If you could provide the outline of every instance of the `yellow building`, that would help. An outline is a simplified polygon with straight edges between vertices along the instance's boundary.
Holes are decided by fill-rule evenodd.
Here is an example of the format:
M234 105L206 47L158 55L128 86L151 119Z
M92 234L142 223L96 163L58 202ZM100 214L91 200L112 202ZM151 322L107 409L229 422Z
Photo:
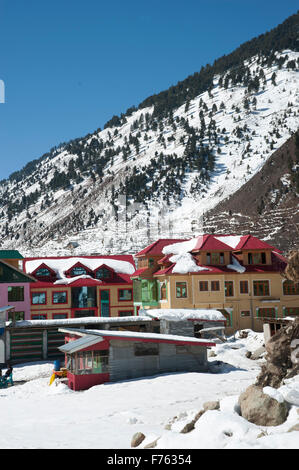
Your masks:
M230 235L202 235L187 241L177 241L171 244L171 240L164 241L160 254L151 252L153 245L137 254L139 268L132 277L134 284L134 302L135 310L139 305L143 308L184 309L218 309L227 317L227 333L242 329L250 328L256 331L262 331L263 325L259 318L276 318L290 316L299 316L299 286L283 278L282 274L286 266L286 260L277 249L251 235L242 236ZM147 296L150 283L152 292L151 301L147 304L146 299L142 294L142 286L145 285L144 291ZM135 284L140 283L136 290L140 295L135 295Z

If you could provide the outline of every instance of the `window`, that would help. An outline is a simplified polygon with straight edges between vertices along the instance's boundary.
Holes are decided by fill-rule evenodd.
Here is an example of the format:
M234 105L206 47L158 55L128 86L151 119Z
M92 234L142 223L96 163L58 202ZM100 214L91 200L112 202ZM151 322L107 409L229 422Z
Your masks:
M32 320L46 320L47 318L47 314L32 314L31 317Z
M244 280L240 281L240 293L243 294L247 294L248 292L248 282L247 280Z
M86 351L80 352L75 355L75 361L73 356L68 356L68 366L71 367L71 371L79 375L93 374L98 373L103 373L108 372L109 354L109 350L102 350L100 351Z
M68 318L68 314L66 313L56 313L54 314L53 315L53 319L64 319Z
M32 305L42 305L46 304L46 293L44 292L32 292L31 297L31 301Z
M293 307L291 308L285 308L284 311L284 315L287 316L299 316L299 307Z
M154 262L155 264L154 259L150 258L149 261L149 266L150 268L154 267Z
M24 288L22 285L21 287L17 286L9 286L8 289L8 300L9 302L16 301L24 301Z
M21 312L9 312L8 315L8 321L20 321L25 320L25 312L23 311Z
M159 346L157 343L153 343L149 342L150 343L135 343L134 346L134 350L135 356L141 356L158 355L159 353Z
M291 281L287 280L283 282L283 294L286 295L299 295L299 283L295 283Z
M82 287L73 287L71 291L72 293L72 307L75 308L89 308L96 307L97 305L96 287L90 287L84 286Z
M177 282L176 285L176 298L187 298L187 283L185 282Z
M211 291L220 291L220 282L218 281L211 281Z
M258 317L275 318L275 312L276 314L275 308L259 308L258 311Z
M229 297L230 296L234 296L234 294L233 281L225 281L225 296Z
M87 274L87 270L82 266L75 266L77 267L73 267L71 271L70 270L71 276L76 276L85 275Z
M267 280L264 280L260 281L253 281L253 286L254 296L266 296L270 295L269 281Z
M160 291L161 295L161 300L167 300L167 288L166 283L164 283L162 284L161 285Z
M50 277L51 275L50 271L46 268L42 268L38 269L35 273L35 276L38 277Z
M199 290L202 291L208 291L208 281L200 281L199 284Z
M119 289L119 301L131 301L132 299L132 289Z
M266 253L264 252L259 252L255 253L255 252L253 253L248 253L248 264L258 264L256 265L262 264L266 264Z
M119 317L132 316L133 316L133 311L119 311L118 314Z
M103 268L99 268L96 272L96 276L94 276L98 279L110 279L112 276L112 272L108 269L104 267Z
M220 253L216 252L214 253L207 253L207 264L217 265L222 264L224 264L224 253L222 252Z
M241 311L241 317L250 317L250 311Z
M63 304L67 303L67 292L65 291L59 291L57 292L53 292L52 299L52 303L55 304Z

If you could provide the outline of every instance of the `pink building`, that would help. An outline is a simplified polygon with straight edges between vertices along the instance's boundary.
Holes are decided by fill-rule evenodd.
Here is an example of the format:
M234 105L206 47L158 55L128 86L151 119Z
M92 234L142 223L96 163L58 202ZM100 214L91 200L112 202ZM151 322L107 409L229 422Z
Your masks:
M15 250L0 250L0 308L6 306L11 306L15 308L15 310L7 314L6 320L30 320L30 309L31 305L30 300L30 283L36 280L19 269L19 262L23 257Z

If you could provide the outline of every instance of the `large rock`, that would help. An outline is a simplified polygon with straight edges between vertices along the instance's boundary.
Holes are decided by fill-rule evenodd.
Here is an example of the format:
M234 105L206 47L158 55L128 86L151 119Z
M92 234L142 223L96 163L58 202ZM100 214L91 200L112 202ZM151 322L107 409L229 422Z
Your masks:
M261 426L276 426L282 424L286 419L288 415L288 407L285 401L280 402L273 398L263 392L262 388L255 385L251 385L239 396L239 403L242 417L255 424Z
M282 384L284 379L289 378L299 373L299 365L292 361L292 351L291 344L293 340L299 338L299 319L290 322L284 327L278 330L276 334L270 338L266 345L266 364L262 365L261 372L257 378L256 385L263 387L268 386L275 388L279 388Z

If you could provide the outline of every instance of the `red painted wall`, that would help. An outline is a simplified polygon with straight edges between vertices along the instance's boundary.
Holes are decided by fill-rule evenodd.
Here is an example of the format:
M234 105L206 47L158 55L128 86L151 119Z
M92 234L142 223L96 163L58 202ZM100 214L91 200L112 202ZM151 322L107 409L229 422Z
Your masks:
M69 388L75 391L84 390L88 389L93 386L101 384L107 382L109 382L110 378L109 373L101 374L93 374L79 375L75 375L69 372L69 371L67 372L68 384Z

